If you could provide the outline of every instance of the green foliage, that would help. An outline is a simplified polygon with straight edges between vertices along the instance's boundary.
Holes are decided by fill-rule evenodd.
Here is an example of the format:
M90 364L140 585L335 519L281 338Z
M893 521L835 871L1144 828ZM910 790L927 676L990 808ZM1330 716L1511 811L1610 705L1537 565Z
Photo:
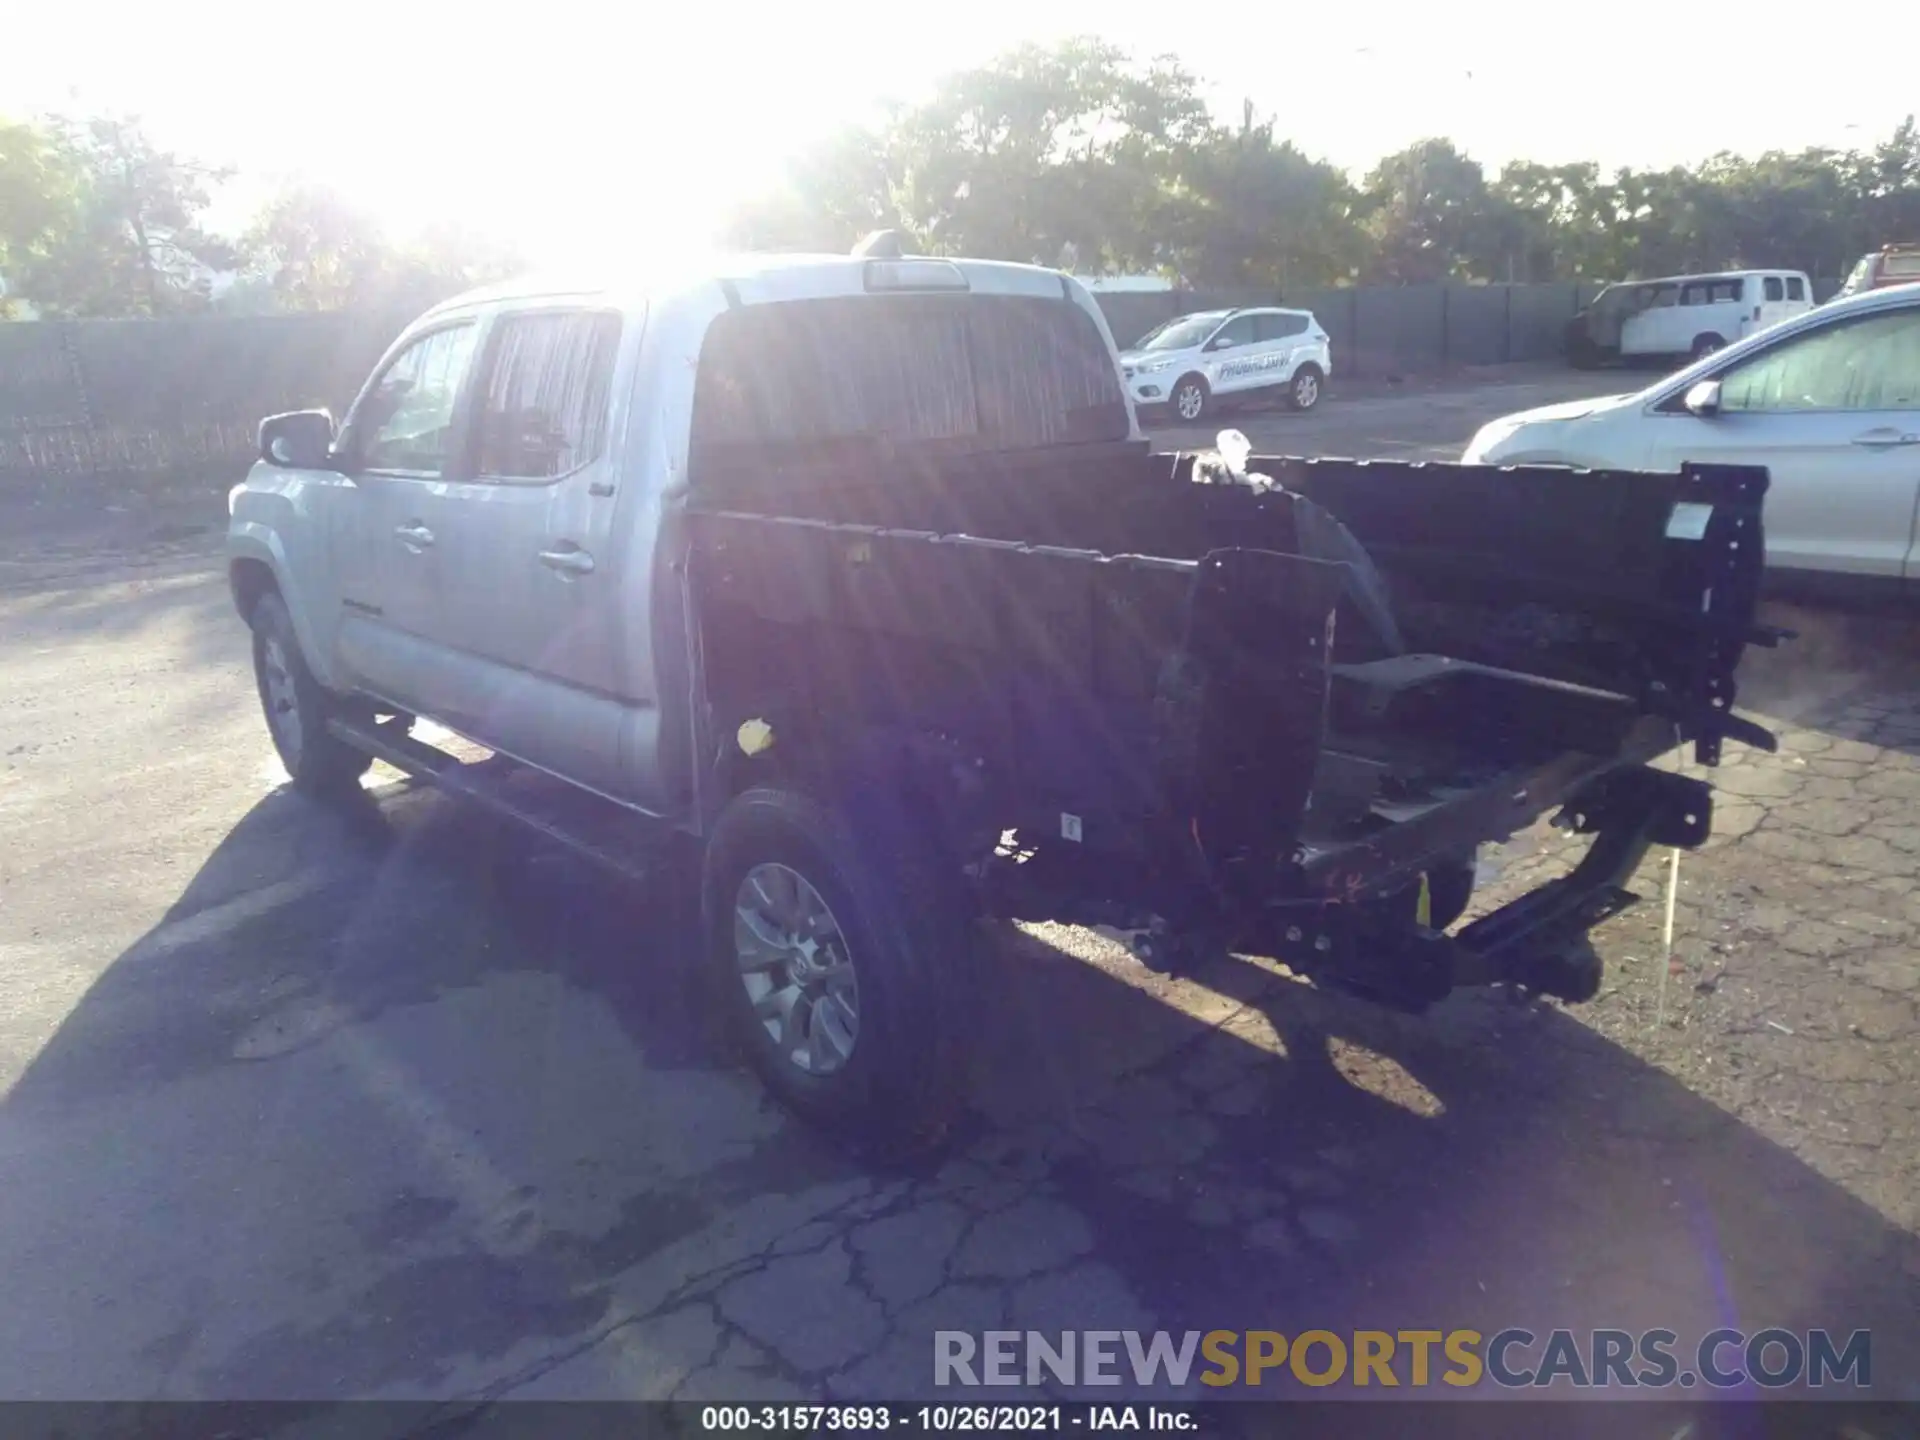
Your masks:
M1361 181L1303 153L1249 104L1231 125L1211 116L1196 79L1171 57L1142 62L1100 39L1082 38L1051 47L1028 45L945 79L922 104L894 108L877 126L840 133L797 159L781 186L740 209L729 238L751 249L843 253L873 229L899 229L927 253L962 253L1059 265L1087 274L1155 272L1200 286L1255 289L1443 280L1615 279L1743 265L1782 265L1838 276L1869 248L1920 237L1920 127L1910 118L1873 150L1719 155L1694 168L1601 172L1596 165L1510 162L1493 177L1445 138L1428 138L1382 159ZM0 319L23 301L45 316L160 316L209 309L215 272L241 273L217 306L252 312L377 307L412 310L516 268L514 258L452 231L400 244L327 189L295 185L272 197L237 241L210 234L202 221L224 171L155 146L134 119L101 118L0 123Z
M896 109L881 126L838 136L795 163L782 190L742 209L729 238L750 248L843 251L875 227L907 230L926 250L1067 265L1085 274L1156 271L1197 285L1275 287L1336 283L1618 278L1740 265L1786 265L1828 275L1843 274L1862 252L1897 239L1920 239L1920 132L1911 119L1872 152L1771 152L1752 160L1723 154L1694 169L1601 171L1595 164L1509 163L1493 178L1446 139L1426 139L1382 159L1360 183L1304 154L1247 106L1237 126L1218 123L1207 111L1195 79L1171 59L1140 64L1106 42L1083 38L1049 49L1029 45L946 79L923 104Z
M147 317L197 313L211 309L216 275L242 276L218 305L222 311L261 312L384 306L411 311L518 268L514 258L452 230L426 235L415 244L394 244L367 218L324 190L295 186L274 197L237 241L210 234L201 222L215 189L230 173L155 146L135 120L108 117L86 120L0 121L0 273L7 285L0 303L18 309L23 302L48 318Z
M390 242L371 219L323 188L298 186L283 190L262 209L240 243L255 279L241 301L251 307L303 312L375 307L415 312L472 286L502 278L520 266L514 256L488 247L457 230L443 229L408 247Z
M9 202L0 208L0 258L12 298L28 300L41 313L57 316L163 315L204 309L209 302L211 273L238 263L233 246L203 231L198 222L224 172L153 146L135 120L97 116L85 121L62 119L0 127L0 167Z

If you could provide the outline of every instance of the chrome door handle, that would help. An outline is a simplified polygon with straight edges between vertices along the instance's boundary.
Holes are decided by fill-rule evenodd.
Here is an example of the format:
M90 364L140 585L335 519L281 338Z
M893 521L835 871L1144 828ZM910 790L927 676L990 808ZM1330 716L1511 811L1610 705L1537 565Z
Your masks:
M417 523L397 526L394 533L403 543L420 548L430 547L436 542L432 532L424 526Z
M1852 444L1868 449L1885 449L1920 444L1920 433L1901 433L1890 427L1882 427L1854 437Z
M556 571L571 574L589 574L595 569L594 560L589 553L579 549L564 549L539 551L539 558L543 564Z

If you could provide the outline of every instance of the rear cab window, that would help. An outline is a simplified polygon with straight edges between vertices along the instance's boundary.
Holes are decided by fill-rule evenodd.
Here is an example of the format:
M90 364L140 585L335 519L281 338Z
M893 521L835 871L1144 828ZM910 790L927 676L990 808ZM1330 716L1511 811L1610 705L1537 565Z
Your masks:
M1125 441L1131 434L1130 413L1117 369L1096 322L1071 301L1028 296L900 294L770 302L728 309L709 326L698 363L692 423L692 464L696 470L740 462L796 460L859 450L880 443L938 456L997 453L1069 444Z

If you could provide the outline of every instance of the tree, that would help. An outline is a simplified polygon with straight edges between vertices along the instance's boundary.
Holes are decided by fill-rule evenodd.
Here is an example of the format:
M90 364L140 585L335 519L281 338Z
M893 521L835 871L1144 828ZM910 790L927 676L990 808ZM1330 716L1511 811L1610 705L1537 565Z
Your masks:
M865 234L881 228L906 228L896 200L902 181L883 135L863 128L845 131L808 151L792 167L783 186L743 207L729 227L729 238L737 245L756 250L844 253Z
M1445 139L1431 138L1381 160L1363 185L1367 228L1375 243L1368 278L1403 283L1486 276L1498 267L1497 258L1513 243L1514 226L1508 222L1503 203L1487 184L1482 168Z
M98 117L84 121L57 118L43 127L37 169L49 188L42 193L44 223L38 238L9 262L17 270L18 292L46 314L60 316L164 315L204 309L210 300L213 273L236 268L240 258L232 245L207 233L199 223L214 186L227 172L155 147L135 119Z
M1274 120L1256 121L1249 101L1238 130L1216 129L1186 152L1177 168L1173 204L1162 207L1162 220L1178 238L1178 271L1199 286L1284 288L1290 285L1324 285L1349 278L1367 243L1357 215L1358 196L1344 175L1331 165L1310 159L1292 143L1275 137Z
M499 279L519 268L518 258L447 226L430 232L411 245L394 245L371 218L325 188L299 184L284 190L263 207L242 242L257 280L273 295L277 308L296 312L354 308L421 309L475 285Z
M80 211L79 173L49 128L31 123L0 120L0 280L7 284L0 292L0 318L5 318L8 300L24 293L34 271L47 263L50 252L78 228Z

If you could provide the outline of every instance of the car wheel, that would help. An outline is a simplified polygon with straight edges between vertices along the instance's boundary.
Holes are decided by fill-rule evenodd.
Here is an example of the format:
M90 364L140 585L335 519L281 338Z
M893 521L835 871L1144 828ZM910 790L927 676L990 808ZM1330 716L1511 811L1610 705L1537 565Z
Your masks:
M1692 345L1690 353L1691 359L1696 361L1722 349L1726 343L1722 337L1717 334L1708 333L1696 337Z
M1292 378L1287 389L1287 401L1290 408L1297 411L1307 411L1315 408L1321 399L1324 388L1324 377L1316 364L1303 364Z
M1180 421L1191 424L1200 421L1209 409L1210 392L1205 380L1197 375L1187 375L1177 382L1169 396L1171 411Z
M794 791L765 788L743 792L723 811L709 843L702 888L707 956L726 1028L773 1094L797 1115L861 1149L898 1157L930 1149L944 1137L963 1098L964 972L973 930L956 881L944 881L909 827L871 819L858 831L840 811Z
M271 590L256 601L249 616L253 637L253 659L257 687L269 733L281 762L296 788L313 795L351 790L372 765L372 757L342 742L327 729L327 720L334 707L333 697L315 680L305 662L283 599Z

